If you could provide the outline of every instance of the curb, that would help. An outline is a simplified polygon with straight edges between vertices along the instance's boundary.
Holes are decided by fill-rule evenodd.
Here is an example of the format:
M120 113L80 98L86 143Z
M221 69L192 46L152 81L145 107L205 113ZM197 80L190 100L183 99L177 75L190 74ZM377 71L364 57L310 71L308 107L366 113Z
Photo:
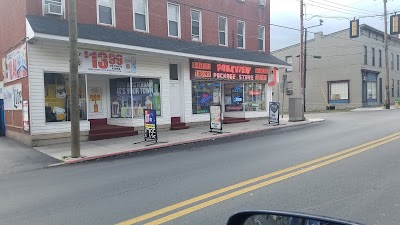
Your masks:
M315 123L319 123L325 121L324 119L314 120L310 119L305 123L294 124L288 126L283 124L281 125L270 128L265 128L254 130L235 133L227 133L219 135L214 137L210 137L194 139L186 141L172 143L162 144L155 146L144 147L139 149L122 151L94 156L86 157L68 161L49 165L48 167L55 167L65 165L75 164L85 162L92 161L105 158L122 155L145 151L149 150L153 150L165 148L182 145L187 144L195 143L205 141L218 139L237 136L245 134L252 134L270 130L275 130L294 127L311 124Z

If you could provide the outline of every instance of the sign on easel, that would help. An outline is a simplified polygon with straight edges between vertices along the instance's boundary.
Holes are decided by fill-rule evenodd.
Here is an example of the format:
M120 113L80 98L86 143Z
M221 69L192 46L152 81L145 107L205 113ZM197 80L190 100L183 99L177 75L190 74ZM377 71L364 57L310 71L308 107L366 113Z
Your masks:
M157 144L158 140L157 130L156 115L156 110L150 109L145 109L144 112L144 137L145 141L151 140L156 142Z
M269 116L268 123L270 124L272 123L279 124L279 113L280 103L278 102L270 102L269 105Z
M222 132L222 118L221 105L216 105L218 106L210 106L210 130L212 133L215 129L216 130L220 133Z

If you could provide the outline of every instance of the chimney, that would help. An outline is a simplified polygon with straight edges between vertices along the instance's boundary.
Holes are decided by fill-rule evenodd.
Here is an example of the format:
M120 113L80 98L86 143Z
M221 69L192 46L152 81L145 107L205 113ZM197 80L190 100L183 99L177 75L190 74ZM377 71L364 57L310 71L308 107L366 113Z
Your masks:
M319 40L323 38L323 36L324 36L322 31L318 32L315 32L314 34L314 38L315 40Z

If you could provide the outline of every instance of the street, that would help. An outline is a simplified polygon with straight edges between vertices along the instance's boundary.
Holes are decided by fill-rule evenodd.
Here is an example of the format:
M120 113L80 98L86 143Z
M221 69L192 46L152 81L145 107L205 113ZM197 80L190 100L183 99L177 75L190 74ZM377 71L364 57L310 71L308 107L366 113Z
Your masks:
M334 217L367 224L399 224L400 220L400 174L400 138L399 119L400 111L396 110L381 111L326 113L319 115L327 121L320 123L214 140L122 156L72 165L4 173L0 173L0 224L69 224L122 224L225 224L231 214L244 210L276 210L295 211Z

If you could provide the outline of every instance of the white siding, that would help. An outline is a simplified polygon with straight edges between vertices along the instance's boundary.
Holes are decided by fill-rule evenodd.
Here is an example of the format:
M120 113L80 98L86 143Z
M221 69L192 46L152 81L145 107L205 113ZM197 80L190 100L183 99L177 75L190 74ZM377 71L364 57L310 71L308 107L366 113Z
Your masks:
M31 117L31 129L32 135L41 134L70 132L70 122L48 123L45 122L44 80L44 72L54 72L67 73L69 70L69 54L67 44L60 42L56 44L52 43L40 44L29 44L29 71L30 93ZM151 54L135 54L135 52L126 52L137 56L137 75L134 76L140 78L159 78L161 83L161 92L162 116L157 119L159 124L170 124L169 77L169 58ZM139 119L109 119L109 124L128 126L143 126L143 120ZM81 121L81 131L87 131L91 128L88 121ZM185 79L189 77L188 69L186 74L184 74ZM109 105L109 96L107 96L107 100L104 104ZM121 50L114 50L120 53ZM93 45L89 47L93 50ZM100 76L108 76L106 75L97 75ZM106 92L109 95L108 89ZM189 63L187 59L187 64Z

